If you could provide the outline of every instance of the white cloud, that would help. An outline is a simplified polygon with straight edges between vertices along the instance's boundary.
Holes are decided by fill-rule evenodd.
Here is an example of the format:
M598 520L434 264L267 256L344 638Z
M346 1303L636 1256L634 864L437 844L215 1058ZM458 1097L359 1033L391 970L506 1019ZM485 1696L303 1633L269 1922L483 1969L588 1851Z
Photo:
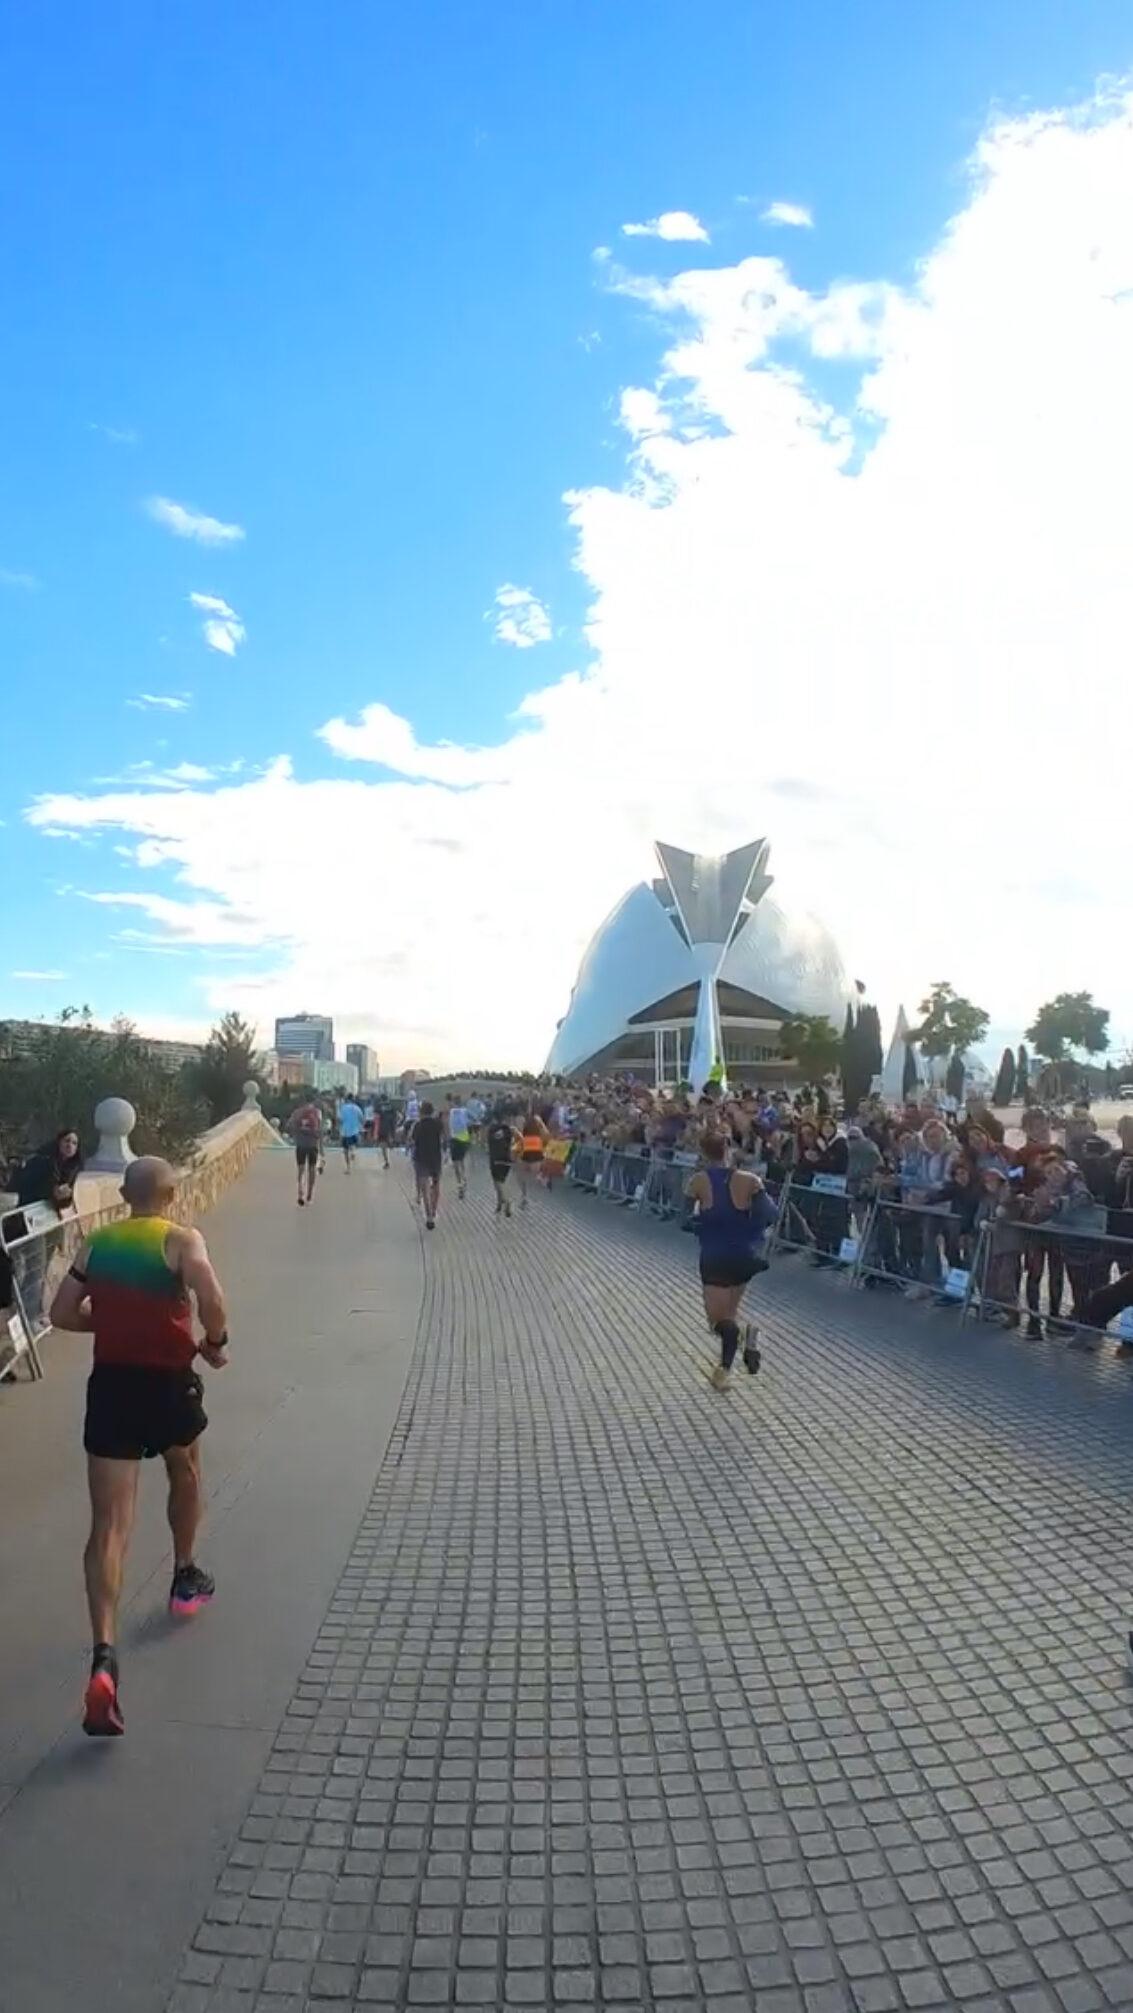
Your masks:
M687 210L668 211L649 221L624 223L621 227L622 235L629 237L654 238L669 242L710 242L709 234L702 223Z
M67 978L68 974L61 970L53 969L38 970L32 969L20 969L10 971L9 976L12 980L21 982L60 981Z
M619 403L619 416L622 426L637 440L649 435L671 430L672 421L656 391L646 387L629 387L622 392Z
M367 706L355 724L335 717L319 730L319 736L335 753L347 759L372 763L389 769L406 778L440 783L457 789L493 781L506 781L508 764L500 749L477 750L447 743L429 747L418 743L409 722L378 701Z
M157 938L200 962L213 944L254 950L263 970L252 978L205 966L206 1007L238 1006L261 1024L302 1000L365 1020L379 1000L384 1062L538 1062L564 1008L584 940L631 880L650 874L652 837L712 850L766 833L784 905L815 908L888 1010L944 974L1007 1027L1024 1025L1044 997L1087 986L1125 1027L1133 1023L1126 938L1127 817L1113 732L1126 690L1133 611L1128 499L1133 450L1133 250L1125 195L1133 179L1133 97L995 126L980 145L963 205L906 289L882 272L812 294L775 258L618 285L653 311L660 334L653 382L625 389L621 415L631 437L624 482L569 497L576 566L588 595L589 668L528 695L513 726L487 749L425 744L384 705L326 724L324 744L365 770L308 780L284 759L248 779L48 796L30 809L33 825L129 843L135 862L131 904ZM468 984L484 968L508 973L500 988ZM333 833L333 867L312 837Z
M38 578L28 571L16 570L0 567L0 586L26 592L35 592L40 584Z
M177 536L211 547L224 546L242 541L246 534L240 525L222 521L165 497L153 496L146 501L145 508L149 516Z
M813 212L806 205L781 200L770 203L761 213L761 221L778 226L808 229L813 228L814 222Z
M191 703L191 694L155 694L143 692L126 702L128 707L140 710L164 710L172 712L180 712L188 709Z
M188 597L192 606L205 617L201 629L210 648L233 658L246 637L246 629L242 620L225 600L215 596L194 592Z
M121 446L135 446L139 444L140 436L134 428L119 428L94 422L90 422L89 430L95 433L112 445Z
M506 583L498 589L494 599L493 628L496 640L526 650L551 639L552 627L548 610L530 589Z

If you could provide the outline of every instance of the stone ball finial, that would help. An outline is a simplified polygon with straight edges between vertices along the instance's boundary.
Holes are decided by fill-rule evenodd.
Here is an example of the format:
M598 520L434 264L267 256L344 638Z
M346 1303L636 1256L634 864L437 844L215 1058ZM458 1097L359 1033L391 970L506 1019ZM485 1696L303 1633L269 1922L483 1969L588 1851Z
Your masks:
M248 1079L243 1085L243 1110L260 1110L260 1088L258 1082L254 1079Z
M84 1171L113 1173L122 1171L136 1157L130 1145L130 1134L137 1122L137 1113L127 1099L111 1096L100 1101L94 1112L94 1122L99 1135L98 1147L95 1153L85 1164Z

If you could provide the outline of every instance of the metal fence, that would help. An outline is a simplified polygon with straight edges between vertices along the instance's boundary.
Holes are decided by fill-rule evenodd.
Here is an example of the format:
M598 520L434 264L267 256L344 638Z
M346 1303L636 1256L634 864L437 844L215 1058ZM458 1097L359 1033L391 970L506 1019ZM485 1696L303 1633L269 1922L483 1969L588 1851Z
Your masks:
M81 1218L72 1210L61 1216L47 1204L31 1204L6 1211L0 1218L0 1248L11 1270L10 1312L0 1339L0 1379L14 1375L22 1364L34 1380L44 1373L38 1345L50 1329L49 1310L56 1286L91 1230L126 1213L121 1204Z
M576 1142L567 1165L567 1177L571 1184L624 1205L653 1213L666 1220L687 1215L684 1186L699 1162L694 1155L666 1157L631 1148L611 1148L595 1142Z
M999 1321L1010 1327L1044 1322L1055 1334L1099 1336L1108 1330L1090 1319L1090 1300L1110 1283L1115 1266L1120 1275L1133 1271L1133 1240L1072 1226L1063 1228L1051 1222L985 1221L972 1256L969 1288L964 1301L964 1315ZM1116 1318L1116 1331L1123 1343L1133 1344L1133 1305Z
M963 1319L995 1319L1010 1327L1041 1319L1053 1334L1098 1336L1115 1330L1118 1340L1133 1347L1133 1306L1103 1329L1087 1322L1088 1299L1118 1272L1133 1271L1133 1240L1049 1224L966 1222L943 1205L869 1192L853 1193L844 1177L819 1175L811 1182L765 1183L779 1211L768 1236L768 1255L807 1252L818 1265L841 1271L856 1288L881 1287L959 1309ZM637 1150L576 1142L566 1172L572 1185L619 1204L690 1226L694 1211L683 1195L688 1178L700 1163L691 1155L666 1159Z

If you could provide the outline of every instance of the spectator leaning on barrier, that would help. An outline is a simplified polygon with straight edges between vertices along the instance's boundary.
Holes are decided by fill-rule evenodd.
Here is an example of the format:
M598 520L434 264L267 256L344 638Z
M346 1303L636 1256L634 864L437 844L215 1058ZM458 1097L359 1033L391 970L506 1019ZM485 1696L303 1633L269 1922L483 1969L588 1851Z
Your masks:
M997 1167L989 1166L980 1177L980 1197L977 1205L975 1225L977 1232L986 1227L989 1245L981 1288L981 1317L1017 1327L1021 1318L1018 1305L1022 1260L1023 1236L1017 1226L1022 1210L1021 1182Z
M60 1214L74 1203L74 1186L83 1165L79 1134L74 1127L65 1127L28 1159L18 1177L17 1200L20 1206L36 1203L50 1203Z
M1062 1235L1061 1255L1071 1285L1073 1319L1084 1320L1087 1302L1106 1282L1110 1262L1101 1239L1107 1228L1107 1209L1092 1196L1077 1165L1055 1150L1042 1164L1042 1182L1029 1199L1026 1213L1033 1222L1051 1223ZM1087 1233L1080 1241L1073 1237L1074 1231Z

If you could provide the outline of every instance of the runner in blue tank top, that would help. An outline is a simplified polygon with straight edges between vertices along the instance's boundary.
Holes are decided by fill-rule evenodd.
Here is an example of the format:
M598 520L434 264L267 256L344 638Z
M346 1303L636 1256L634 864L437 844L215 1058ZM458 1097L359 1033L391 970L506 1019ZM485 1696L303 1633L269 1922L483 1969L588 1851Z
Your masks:
M706 1165L691 1177L685 1193L700 1205L695 1227L700 1240L700 1273L706 1316L721 1342L721 1360L711 1377L716 1390L725 1391L730 1385L732 1367L742 1335L737 1317L746 1285L756 1273L767 1268L760 1249L777 1212L757 1175L726 1166L728 1143L722 1134L710 1133L701 1145ZM743 1363L752 1375L759 1369L761 1360L754 1324L743 1324Z

